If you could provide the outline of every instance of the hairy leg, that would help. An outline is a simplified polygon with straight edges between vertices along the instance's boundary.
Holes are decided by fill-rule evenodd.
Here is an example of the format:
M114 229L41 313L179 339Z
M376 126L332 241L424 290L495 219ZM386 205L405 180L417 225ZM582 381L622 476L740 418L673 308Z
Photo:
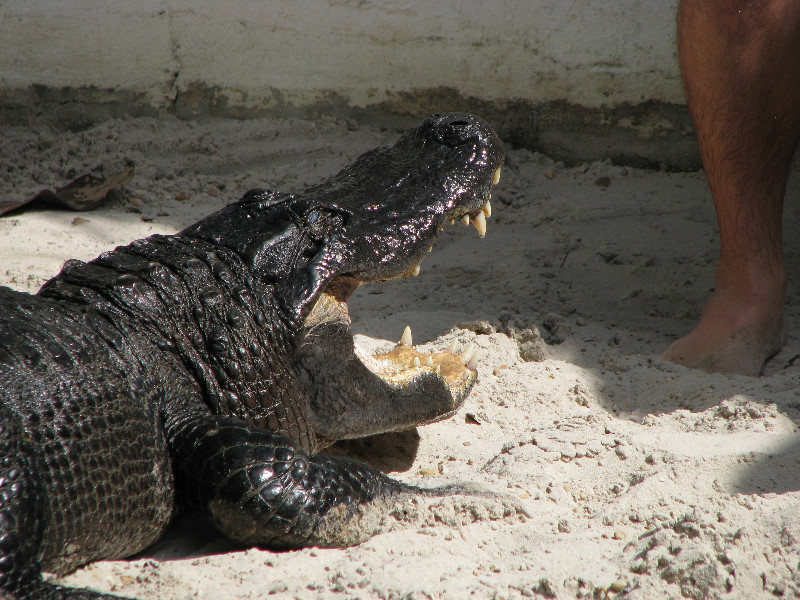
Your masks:
M758 375L765 361L778 352L783 342L783 321L786 278L781 246L782 206L791 161L800 133L800 4L791 0L734 1L718 0L682 0L678 17L678 48L686 95L719 221L721 248L714 292L694 329L667 349L663 357L674 362L707 370Z

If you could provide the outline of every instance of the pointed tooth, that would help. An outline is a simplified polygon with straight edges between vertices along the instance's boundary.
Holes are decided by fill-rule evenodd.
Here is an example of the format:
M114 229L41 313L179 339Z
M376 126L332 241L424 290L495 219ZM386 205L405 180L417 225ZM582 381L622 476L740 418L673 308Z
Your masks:
M412 362L412 366L415 368L417 368L421 366L421 363L419 357L414 357L413 361Z
M485 237L486 231L486 219L482 211L474 217L473 222L478 232L480 238Z
M466 365L467 368L474 371L477 370L478 362L480 353L476 350L475 354L469 360Z
M477 347L473 344L470 344L465 351L461 353L462 360L467 363L474 357L477 351Z
M469 226L470 222L470 218L468 214L466 215L464 215L461 219L464 224L464 225Z
M438 376L441 372L441 365L437 364L435 368L435 372Z
M499 182L501 173L501 166L498 166L494 174L493 179L493 184L495 184L495 185Z
M414 276L418 276L421 268L419 264L418 264L411 270L411 274Z
M412 346L412 336L410 326L406 326L404 330L401 338L398 345Z
M486 218L487 218L491 217L492 211L491 204L489 200L487 200L486 204L482 207L482 211Z
M447 351L452 354L456 354L457 353L458 345L456 340L453 340L449 346Z
M455 225L455 219L450 219L450 225Z
M430 355L428 355L425 362L425 365L429 367L433 367L434 365L433 357Z

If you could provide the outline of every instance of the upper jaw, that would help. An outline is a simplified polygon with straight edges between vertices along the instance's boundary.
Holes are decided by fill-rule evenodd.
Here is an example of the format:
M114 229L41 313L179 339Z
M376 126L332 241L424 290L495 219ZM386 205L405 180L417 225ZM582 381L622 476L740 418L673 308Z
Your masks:
M479 200L479 207L470 209L465 207L454 210L448 217L451 224L455 224L455 220L460 220L467 226L471 223L474 225L480 238L485 237L487 224L486 219L492 216L491 197L491 188L499 182L501 173L502 162L495 168L492 179L492 183L486 190L484 197Z
M436 238L448 221L453 226L459 221L467 225L474 225L480 238L484 238L487 231L487 220L492 216L491 197L491 188L499 182L502 164L498 164L493 171L491 183L487 184L484 189L474 194L470 202L461 202L438 217L433 227L428 233L428 247L416 254L403 272L395 275L379 277L371 281L383 281L401 276L416 276L420 274L422 262L432 250Z

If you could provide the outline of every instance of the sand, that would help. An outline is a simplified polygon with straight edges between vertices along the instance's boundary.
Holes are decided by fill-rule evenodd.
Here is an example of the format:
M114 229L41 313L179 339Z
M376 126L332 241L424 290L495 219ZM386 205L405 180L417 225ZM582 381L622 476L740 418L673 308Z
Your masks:
M426 487L469 481L514 499L524 511L504 510L508 501L446 501L403 519L390 531L349 549L308 549L282 553L233 547L197 518L182 519L162 541L133 559L94 563L60 581L145 599L478 598L767 598L800 596L800 318L800 289L795 278L788 289L788 343L758 378L705 373L669 364L657 357L670 341L690 329L712 287L717 248L715 217L703 174L644 171L597 162L568 168L534 152L510 149L485 239L460 224L446 229L418 277L361 288L350 306L361 343L381 348L411 325L416 343L428 350L473 342L481 349L478 384L459 413L448 420L399 435L382 436L342 448L388 470L394 477ZM113 174L131 159L137 174L101 208L85 214L37 208L0 217L0 283L33 292L69 258L89 259L107 249L153 233L172 233L257 186L293 191L332 173L369 148L391 142L397 135L337 121L187 121L139 119L111 121L80 133L8 127L1 130L1 197L23 196L62 185L83 172ZM788 204L786 247L789 273L800 274L800 237L796 207Z

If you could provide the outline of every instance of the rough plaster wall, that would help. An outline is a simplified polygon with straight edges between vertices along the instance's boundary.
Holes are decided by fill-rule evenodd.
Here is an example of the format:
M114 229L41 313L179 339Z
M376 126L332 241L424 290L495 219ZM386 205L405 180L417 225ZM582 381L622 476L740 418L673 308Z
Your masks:
M11 89L39 85L56 88L65 87L95 86L99 88L126 89L148 92L148 98L154 102L163 101L170 93L172 76L178 65L173 54L174 42L170 34L170 19L166 17L166 3L158 0L134 2L117 1L101 2L74 0L0 0L0 88Z
M62 0L0 0L0 89L22 89L34 84L52 88L94 87L135 93L155 106L168 105L180 92L198 84L223 90L230 104L245 106L270 103L313 104L333 95L349 105L363 107L383 102L395 93L444 87L482 100L519 99L535 103L562 100L588 107L650 101L683 102L677 66L674 27L677 1L620 0L605 2L582 0L335 0L243 0L225 3L211 0Z

